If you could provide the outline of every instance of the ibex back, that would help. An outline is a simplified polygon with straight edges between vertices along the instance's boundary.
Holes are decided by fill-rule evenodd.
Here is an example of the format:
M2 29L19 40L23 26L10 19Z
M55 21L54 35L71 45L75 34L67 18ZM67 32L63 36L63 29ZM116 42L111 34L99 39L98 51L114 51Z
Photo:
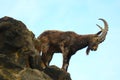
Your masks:
M54 30L49 30L42 33L38 38L40 40L41 44L36 48L40 51L38 52L42 52L42 60L45 65L45 66L49 66L49 64L52 58L54 53L62 53L63 57L63 62L62 69L67 71L69 63L69 61L72 55L76 53L76 51L77 51L86 47L87 47L86 54L88 55L90 51L91 50L92 50L96 51L98 47L99 43L103 42L104 41L108 30L108 26L107 22L103 19L98 19L101 20L104 22L104 29L98 25L97 26L102 30L95 34L81 35L74 33L76 32L68 31L66 32Z

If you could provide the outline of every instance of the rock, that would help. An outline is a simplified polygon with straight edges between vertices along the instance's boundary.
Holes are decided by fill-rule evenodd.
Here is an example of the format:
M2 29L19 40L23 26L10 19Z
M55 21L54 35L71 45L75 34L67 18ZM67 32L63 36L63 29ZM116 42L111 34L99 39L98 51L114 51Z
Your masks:
M73 80L70 78L70 74L65 71L64 71L61 69L55 66L50 66L46 68L45 67L44 72L48 75L54 80Z
M42 65L41 57L38 52L36 47L39 45L40 45L40 43L35 37L33 33L27 29L26 25L20 21L6 16L0 19L0 80L71 80L69 73L67 73L58 68L54 66L50 66L50 67L43 69L41 63Z
M21 71L20 71L19 75L21 76L19 76L21 80L54 80L51 78L43 72L36 69L32 69L28 68L26 69L25 69Z
M9 58L9 62L15 63L15 64L20 66L23 67L29 66L28 59L27 59L30 55L35 54L35 50L33 46L34 46L33 40L34 38L34 34L26 28L26 26L20 21L18 21L12 18L6 17L4 17L0 19L0 43L1 41L0 46L0 54L1 54L7 57L8 60Z

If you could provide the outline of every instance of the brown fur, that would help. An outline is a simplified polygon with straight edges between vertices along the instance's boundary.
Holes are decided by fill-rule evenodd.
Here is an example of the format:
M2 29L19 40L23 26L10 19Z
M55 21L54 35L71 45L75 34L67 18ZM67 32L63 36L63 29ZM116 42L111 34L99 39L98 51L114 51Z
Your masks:
M92 50L96 51L98 47L99 43L103 42L104 41L108 30L108 26L107 22L103 19L100 18L99 20L102 20L104 23L104 29L98 25L97 26L102 30L95 34L81 35L74 33L76 32L68 31L66 32L54 30L49 30L42 33L38 38L39 42L40 40L40 44L41 45L37 46L37 50L38 48L39 52L42 52L42 60L46 67L47 66L48 66L51 60L54 53L62 53L63 57L63 62L62 69L67 71L68 65L69 65L69 61L72 55L76 53L76 51L77 51L86 47L87 47L86 54L88 55L90 51L91 50Z
M88 46L88 52L91 49L92 50L96 50L98 45L94 39L96 37L97 39L98 35L97 37L98 34L84 35L79 35L73 32L69 31L65 32L60 31L56 31L50 30L52 31L46 31L41 34L38 38L41 42L41 45L39 47L39 52L43 51L42 52L42 59L46 66L48 66L50 61L51 61L52 57L54 53L62 53L63 55L63 64L62 69L63 69L67 70L68 64L69 66L69 61L72 55L76 53L76 51L77 51ZM93 49L93 45L92 47L93 44L95 49ZM87 51L87 55L88 53Z

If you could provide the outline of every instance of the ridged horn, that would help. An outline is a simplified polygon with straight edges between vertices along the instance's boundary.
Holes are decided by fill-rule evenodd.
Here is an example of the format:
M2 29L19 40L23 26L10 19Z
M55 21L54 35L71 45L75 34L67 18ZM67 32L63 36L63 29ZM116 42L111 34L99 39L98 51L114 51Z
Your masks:
M104 29L100 26L97 24L96 24L101 30L102 31L101 34L98 38L98 40L100 43L104 41L106 37L108 29L108 25L107 21L101 18L98 19L102 21L103 21L104 25Z

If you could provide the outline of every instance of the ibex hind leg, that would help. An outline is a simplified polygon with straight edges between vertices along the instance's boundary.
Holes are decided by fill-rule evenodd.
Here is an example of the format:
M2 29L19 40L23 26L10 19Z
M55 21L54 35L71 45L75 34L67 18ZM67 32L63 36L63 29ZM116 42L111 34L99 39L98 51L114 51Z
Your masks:
M53 56L53 53L43 53L42 56L42 60L46 67L50 65L49 64Z
M46 60L45 64L48 66L49 66L51 59L52 61L53 53L47 53Z
M46 64L46 55L45 54L47 53L42 53L41 59L42 61L41 65L42 63L43 68L45 68L49 65Z

